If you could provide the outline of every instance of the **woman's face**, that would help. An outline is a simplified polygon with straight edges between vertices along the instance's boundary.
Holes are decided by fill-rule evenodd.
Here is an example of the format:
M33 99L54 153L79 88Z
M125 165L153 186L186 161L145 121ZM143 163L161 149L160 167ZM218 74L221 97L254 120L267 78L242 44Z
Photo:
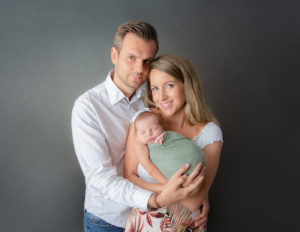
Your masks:
M181 81L170 75L162 71L154 69L150 73L150 87L152 94L153 101L155 102L157 107L161 110L161 112L167 116L171 116L177 113L182 110L185 102L186 101L184 91L184 85Z

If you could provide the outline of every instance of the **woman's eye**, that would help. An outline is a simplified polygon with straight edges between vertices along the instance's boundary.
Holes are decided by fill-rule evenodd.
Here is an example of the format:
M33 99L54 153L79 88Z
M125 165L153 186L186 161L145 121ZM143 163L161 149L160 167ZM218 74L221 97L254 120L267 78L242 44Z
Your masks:
M159 89L156 87L152 87L151 89L152 93L153 91L157 91Z
M173 88L174 86L174 84L167 84L168 89L169 88Z

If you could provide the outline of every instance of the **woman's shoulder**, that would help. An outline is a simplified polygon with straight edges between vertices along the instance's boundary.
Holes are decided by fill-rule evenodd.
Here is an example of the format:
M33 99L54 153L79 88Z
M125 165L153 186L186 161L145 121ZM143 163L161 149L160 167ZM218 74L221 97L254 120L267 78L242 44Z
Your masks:
M150 111L154 113L158 116L160 120L163 120L163 118L159 109L157 108L149 108Z
M209 144L211 144L217 141L219 141L223 142L223 137L221 128L215 123L213 122L208 122L202 129L198 135L193 138L193 139L201 148L202 149Z
M157 108L149 108L150 111L158 115L160 114L159 111L159 109Z

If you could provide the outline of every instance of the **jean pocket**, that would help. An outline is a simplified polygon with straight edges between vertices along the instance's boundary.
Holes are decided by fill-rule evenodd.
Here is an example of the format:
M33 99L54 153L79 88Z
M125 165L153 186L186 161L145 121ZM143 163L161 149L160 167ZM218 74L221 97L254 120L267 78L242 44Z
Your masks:
M97 217L93 215L94 216L92 216L88 219L88 223L89 225L103 228L108 228L114 226L100 218Z

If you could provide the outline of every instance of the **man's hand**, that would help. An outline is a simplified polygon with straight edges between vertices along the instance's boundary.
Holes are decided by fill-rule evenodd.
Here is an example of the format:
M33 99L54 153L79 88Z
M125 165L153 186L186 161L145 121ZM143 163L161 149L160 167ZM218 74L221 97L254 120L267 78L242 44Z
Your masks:
M195 178L199 175L199 172L203 170L204 171L206 170L205 166L203 169L202 167L202 163L200 163L202 162L198 163L193 172L188 176L186 181L183 185L182 187L186 187L190 185Z
M210 208L209 202L207 196L204 201L203 202L203 203L200 208L200 215L196 216L194 219L195 224L196 226L200 226L200 228L205 229L206 229L207 222L209 210Z
M189 165L187 164L183 165L169 180L163 189L161 193L158 194L157 198L157 202L158 202L160 206L167 206L173 203L174 203L178 202L191 195L197 192L198 192L202 185L205 173L205 168L200 169L202 166L200 162L195 168L193 172L191 173L189 177L188 177L183 173L188 169Z

